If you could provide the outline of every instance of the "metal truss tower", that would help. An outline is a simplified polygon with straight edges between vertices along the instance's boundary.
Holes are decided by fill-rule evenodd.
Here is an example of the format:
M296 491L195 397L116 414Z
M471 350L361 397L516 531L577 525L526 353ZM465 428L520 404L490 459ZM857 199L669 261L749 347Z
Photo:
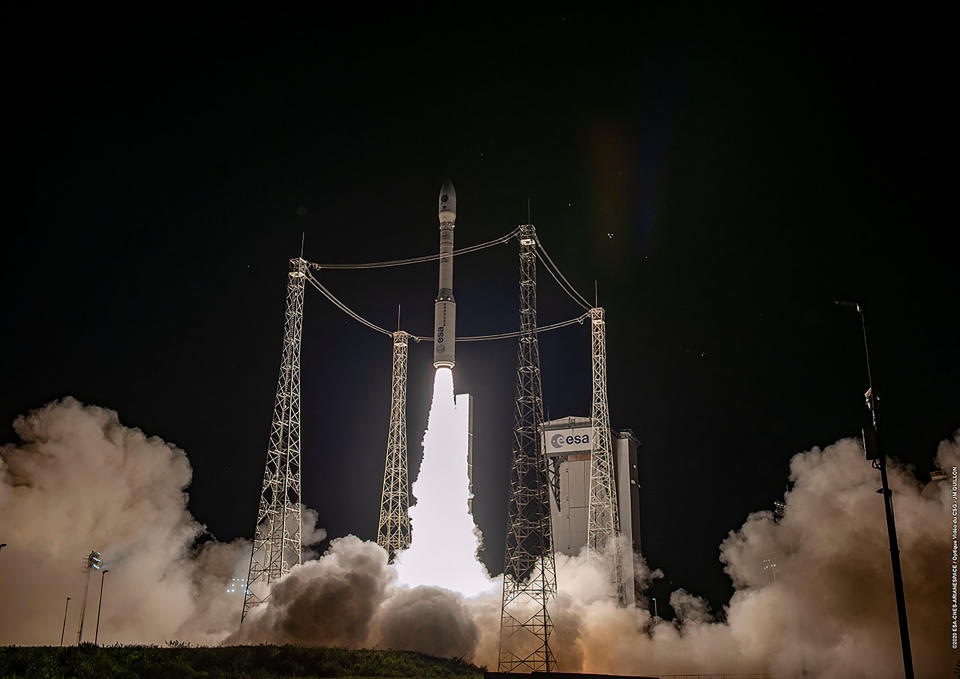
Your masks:
M284 345L264 475L241 619L241 624L250 610L267 598L270 586L302 562L301 526L300 421L300 363L305 274L309 263L301 258L290 259L286 304Z
M510 477L498 668L500 672L550 672L556 669L549 642L553 627L548 608L557 593L549 500L547 460L540 439L543 420L542 390L536 322L536 234L533 225L524 225L519 228L520 246L520 324L515 412L513 459Z
M398 552L407 549L410 545L411 536L409 512L409 501L406 412L408 345L410 334L399 330L393 333L393 361L391 406L385 466L377 538L377 543L387 551L391 564Z
M599 553L608 547L612 550L613 564L612 580L616 588L619 601L624 604L626 600L620 540L620 526L613 461L607 389L606 350L604 308L595 307L590 310L591 323L592 373L593 390L591 414L592 436L592 450L588 507L587 544L588 548Z

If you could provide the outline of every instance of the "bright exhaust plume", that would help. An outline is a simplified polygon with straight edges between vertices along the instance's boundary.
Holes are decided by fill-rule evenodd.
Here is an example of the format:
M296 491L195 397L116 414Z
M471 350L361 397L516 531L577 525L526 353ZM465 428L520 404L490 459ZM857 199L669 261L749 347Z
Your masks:
M469 597L490 590L494 584L477 558L481 537L469 510L470 491L467 464L468 442L468 409L465 399L458 405L454 399L452 369L438 368L435 375L434 394L423 442L424 454L419 473L411 489L417 503L410 508L412 531L411 547L399 555L396 563L400 583L411 586L428 585L446 588Z

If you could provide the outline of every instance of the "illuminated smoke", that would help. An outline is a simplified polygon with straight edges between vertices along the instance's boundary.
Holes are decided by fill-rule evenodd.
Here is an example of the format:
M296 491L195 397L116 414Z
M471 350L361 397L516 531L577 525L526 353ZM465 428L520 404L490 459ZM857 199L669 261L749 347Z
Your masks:
M154 643L177 638L198 643L216 643L225 636L227 628L239 622L240 601L226 590L233 577L244 577L250 548L246 541L194 543L206 531L188 512L186 489L193 474L185 453L177 447L120 423L116 412L65 398L16 419L13 427L21 442L0 447L0 517L4 547L0 562L0 644L59 644L66 595L72 596L63 643L75 643L85 571L81 568L87 554L94 548L103 553L106 575L100 643ZM93 641L100 575L92 572L83 641Z
M490 647L494 619L499 625L499 592L497 582L491 580L476 557L481 538L467 507L470 497L467 464L468 434L468 409L465 403L457 407L454 398L452 372L448 367L436 370L434 395L423 443L424 455L413 491L417 503L411 508L412 546L399 555L396 567L388 566L386 552L376 544L349 536L332 541L328 552L318 560L296 567L272 589L268 601L250 613L240 630L228 638L224 643L287 643L318 646L335 645L356 648L368 646L411 650L448 657L474 658L482 638L484 648ZM475 600L466 598L496 589L496 594Z
M434 394L423 444L424 452L419 474L412 488L416 503L410 510L412 529L412 543L410 548L398 556L397 567L400 583L413 586L428 585L445 588L469 597L491 589L493 583L477 558L480 536L468 508L470 496L467 465L468 429L468 409L465 404L455 405L452 369L438 368L435 375Z
M226 644L249 643L281 643L311 646L373 647L412 650L447 657L473 657L480 631L467 600L452 592L434 587L396 587L396 570L387 564L387 553L377 544L348 536L333 540L327 553L317 560L296 567L272 588L270 598L247 616L242 627L225 640Z
M560 662L565 670L628 674L767 673L775 679L803 676L821 679L883 679L903 676L897 618L882 501L876 490L880 480L855 440L843 440L833 445L795 455L791 462L791 490L785 495L786 514L778 521L769 510L751 514L741 528L730 533L718 552L736 591L715 622L703 600L679 589L670 596L679 620L654 623L648 610L616 608L608 598L587 595L597 581L590 561L582 558L557 558L559 596L555 620ZM956 662L944 620L950 614L951 470L960 464L960 432L953 440L940 444L936 465L949 476L923 490L910 470L892 460L889 464L890 485L893 491L916 676L946 676ZM766 566L772 557L776 564L776 579ZM491 662L495 657L489 653L476 661Z
M466 599L443 580L454 568L473 572L477 539L467 509L466 451L463 424L440 427L428 436L418 493L414 546L438 556L435 568L416 574L431 586L411 587L403 568L400 582L380 546L351 536L334 540L325 555L296 568L274 588L270 601L252 612L238 634L239 598L225 591L230 577L245 576L249 542L195 544L204 529L185 509L191 466L178 448L120 423L115 412L65 399L18 418L13 427L22 442L0 447L0 518L5 546L0 565L0 644L58 644L65 595L73 595L65 640L75 639L82 579L81 560L93 546L103 551L108 567L100 642L155 643L176 638L197 643L284 643L408 649L467 659L493 668L496 664L500 606L499 590ZM882 679L902 676L898 628L878 476L856 441L845 440L793 456L783 519L765 510L750 515L715 551L733 582L735 594L722 611L711 611L695 594L678 590L670 597L679 619L654 621L647 608L619 608L612 599L603 559L557 556L558 597L552 611L555 630L552 644L562 671L637 674L765 673L773 679ZM915 667L919 677L949 676L956 659L950 645L952 470L960 464L960 434L940 445L935 463L948 477L924 488L908 469L891 460L889 471L897 522ZM446 474L458 493L444 500L461 518L456 527L429 528L434 500L437 514L447 515L428 480ZM454 413L450 370L439 370L431 426L434 430L434 413ZM657 576L637 560L641 591ZM433 444L443 430L452 437L447 456ZM773 555L777 579L763 566Z

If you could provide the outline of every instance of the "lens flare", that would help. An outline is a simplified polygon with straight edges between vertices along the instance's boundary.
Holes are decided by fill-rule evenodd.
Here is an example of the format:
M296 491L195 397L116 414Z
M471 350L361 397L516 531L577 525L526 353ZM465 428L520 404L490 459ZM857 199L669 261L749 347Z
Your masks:
M412 528L412 543L410 548L399 555L396 564L400 582L409 586L430 585L446 588L467 596L473 596L491 589L495 585L476 557L481 537L467 506L470 496L467 466L468 434L468 408L464 399L458 407L454 399L452 369L438 368L435 376L434 395L423 443L424 453L419 473L412 489L416 504L410 508Z

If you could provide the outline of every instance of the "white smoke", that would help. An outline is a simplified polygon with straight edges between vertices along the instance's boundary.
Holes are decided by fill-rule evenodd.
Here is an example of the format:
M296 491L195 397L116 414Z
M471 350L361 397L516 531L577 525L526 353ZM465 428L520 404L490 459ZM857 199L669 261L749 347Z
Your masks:
M586 600L569 590L570 576L564 572L579 560L558 561L558 584L568 595L559 597L557 633L576 640L582 671L642 674L765 672L774 677L875 678L903 676L889 553L877 470L870 468L857 441L843 440L836 444L796 455L791 462L792 489L785 495L786 513L778 522L770 511L753 514L721 544L720 557L737 590L716 622L703 601L682 590L672 593L671 604L677 609L678 621L653 623L648 611L616 609L605 599ZM891 461L888 466L895 507L915 668L918 676L944 676L956 662L945 620L950 614L950 526L952 503L948 481L924 495L909 470ZM960 432L953 441L940 444L936 463L948 472L960 463Z
M185 489L191 480L191 468L183 450L120 423L115 412L67 398L17 418L13 426L22 443L0 447L0 513L4 548L0 562L0 640L8 644L59 644L66 595L72 596L64 643L75 642L83 588L85 556L93 549L100 550L109 573L105 578L103 614L100 625L100 642L156 642L177 638L209 643L218 641L228 627L239 623L240 602L226 593L227 583L238 574L249 553L246 542L193 544L205 529L188 513ZM93 640L100 573L92 571L83 640Z
M882 505L876 490L878 479L856 441L848 440L794 456L791 466L792 489L785 497L786 513L779 521L769 511L753 514L721 544L720 557L735 585L735 594L723 611L713 613L703 599L680 589L670 596L677 620L654 619L646 608L617 607L609 581L608 555L557 556L558 597L551 612L555 627L552 646L561 670L638 675L730 673L766 673L772 677L879 678L901 676L900 647ZM336 560L341 550L377 550L374 581L384 585L353 589L371 595L372 602L350 604L365 611L365 623L351 645L405 648L442 655L461 656L488 667L496 667L500 604L498 593L466 599L433 587L402 588L394 580L383 550L350 537L330 549ZM908 469L891 462L889 472L895 499L915 666L918 676L942 676L955 662L948 635L951 497L947 481L923 495ZM287 637L282 632L260 629L249 640L274 640L310 644L331 643L327 635ZM936 461L944 470L960 464L960 433L956 440L941 444ZM637 582L641 590L663 574L648 569L641 557L634 555ZM348 589L350 583L340 576L333 581ZM283 604L273 599L265 609ZM321 578L313 587L328 586Z
M101 643L157 643L172 639L201 644L217 643L238 626L243 590L231 581L246 577L251 545L243 539L224 544L207 538L204 527L188 513L186 492L193 473L185 453L177 447L121 423L115 411L82 404L69 397L17 418L13 427L21 442L0 447L0 536L6 544L0 562L0 644L59 644L66 597L71 596L63 643L76 643L86 570L82 567L90 550L100 550L107 575L91 570L83 639L93 641L101 576L104 592L99 638ZM308 546L324 538L324 531L315 527L316 512L304 508L304 542Z
M142 643L177 638L198 643L265 642L411 649L496 667L500 605L499 591L468 599L444 587L402 585L380 546L350 536L333 541L326 554L295 569L274 587L269 602L252 612L238 634L239 597L225 593L226 582L247 569L248 543L194 545L203 528L187 513L184 489L190 481L190 466L181 450L119 423L115 412L64 399L16 420L15 429L22 442L0 448L0 536L8 545L0 556L0 644L58 644L65 595L74 596L65 640L75 639L83 558L93 546L102 551L109 566L100 641ZM553 646L562 670L629 674L734 673L767 672L771 677L880 678L901 676L900 644L878 474L864 461L858 442L846 440L794 456L782 520L765 511L754 514L720 546L720 557L736 591L723 611L710 611L703 600L679 589L671 598L677 621L654 620L647 609L616 607L607 579L609 568L599 556L558 557ZM960 463L960 432L938 448L937 463L949 477L922 492L910 471L891 461L889 469L899 535L914 661L918 676L947 676L957 659L950 647L951 514L954 501L949 475ZM658 576L637 557L636 572L641 590ZM96 614L92 595L87 617L88 631Z
M353 536L333 540L328 551L322 558L293 568L289 574L271 588L268 603L255 609L246 617L240 632L230 638L228 642L283 643L358 648L365 645L370 634L372 620L385 599L388 586L395 578L395 573L386 565L386 552L375 543L365 542Z
M387 564L386 552L374 543L348 536L331 541L329 551L319 559L296 567L272 588L269 601L250 612L240 630L226 639L225 643L285 643L309 646L374 647L413 650L447 657L471 657L477 644L479 629L465 599L449 590L426 586L411 589L396 585L396 570Z

